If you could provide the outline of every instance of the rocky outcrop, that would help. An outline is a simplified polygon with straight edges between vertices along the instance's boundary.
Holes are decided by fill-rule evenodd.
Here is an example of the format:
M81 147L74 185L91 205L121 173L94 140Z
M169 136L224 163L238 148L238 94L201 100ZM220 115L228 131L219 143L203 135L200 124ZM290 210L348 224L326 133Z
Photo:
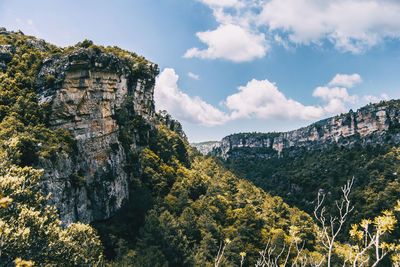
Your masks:
M52 193L52 201L57 207L64 224L79 221L87 223L108 218L121 207L129 197L129 181L135 173L131 170L127 170L126 165L128 152L136 152L141 148L134 142L130 146L127 151L119 139L120 131L122 126L116 117L118 111L127 106L131 116L139 116L152 125L155 116L153 94L155 77L158 72L157 66L150 63L147 67L151 70L147 75L141 75L130 66L115 55L90 49L79 48L72 52L63 55L46 58L43 62L36 81L36 85L39 103L50 107L49 126L54 129L62 128L70 131L77 141L77 150L75 155L62 157L54 161L46 161L42 160L38 167L45 169L43 187L45 193ZM131 132L133 140L138 140L138 129Z
M310 150L321 149L334 144L341 146L350 147L356 143L376 145L391 142L400 143L400 100L393 100L386 102L382 102L378 104L370 104L356 111L326 119L297 130L281 133L269 133L265 134L257 133L248 133L234 134L226 137L221 140L219 145L213 149L213 154L220 156L225 159L232 156L239 157L244 156L268 158L281 155L284 151L289 151L289 154L295 155L297 150Z
M221 142L219 141L207 141L205 142L193 143L189 144L194 147L201 153L205 155L206 155L212 152L212 151L216 151L216 149L220 148L221 144Z
M0 45L0 70L5 70L7 67L7 63L13 58L14 48L13 46L9 45Z
M176 120L171 117L172 116L168 114L167 111L164 110L157 113L156 114L157 120L159 121L172 131L173 131L178 134L181 138L186 140L188 138L183 130L182 126L179 121Z

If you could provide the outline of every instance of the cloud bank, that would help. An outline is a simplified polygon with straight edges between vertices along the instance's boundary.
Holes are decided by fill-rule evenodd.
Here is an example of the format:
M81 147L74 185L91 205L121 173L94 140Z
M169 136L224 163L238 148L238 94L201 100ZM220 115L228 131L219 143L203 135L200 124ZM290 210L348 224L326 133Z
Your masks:
M330 44L339 51L359 54L383 42L387 39L400 39L400 2L392 0L332 0L328 1L310 0L198 0L212 9L215 18L219 25L216 29L196 33L196 37L207 47L203 49L195 47L188 49L184 56L188 58L216 59L220 58L237 62L249 61L258 58L263 57L270 48L270 43L274 42L287 48L299 45L318 45Z
M202 100L200 97L196 97L192 98L188 95L184 93L178 88L177 84L179 77L175 72L174 69L166 68L158 77L156 81L154 94L156 109L159 110L166 110L178 119L195 124L198 124L206 126L212 126L222 124L228 121L229 117L223 112Z
M360 74L338 74L326 85L320 86L314 89L312 95L323 104L317 105L305 105L284 95L279 89L276 84L267 80L259 80L253 79L243 86L239 86L237 92L228 96L221 103L219 108L207 103L199 97L191 97L182 91L178 86L179 76L175 73L174 69L166 68L161 73L156 81L155 92L155 102L157 110L166 110L177 119L187 122L207 126L221 125L229 121L240 119L285 120L303 120L310 121L317 120L334 115L338 113L347 112L349 108L348 104L362 104L370 102L375 102L389 98L385 93L379 97L368 95L361 97L349 93L348 89L354 86L362 81Z

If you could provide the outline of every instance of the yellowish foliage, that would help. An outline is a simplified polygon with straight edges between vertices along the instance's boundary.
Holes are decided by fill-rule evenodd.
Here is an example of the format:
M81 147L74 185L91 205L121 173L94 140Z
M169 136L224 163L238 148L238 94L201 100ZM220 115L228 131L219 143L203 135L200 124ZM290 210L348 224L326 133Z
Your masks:
M35 265L35 262L33 261L29 261L23 260L20 258L18 258L14 260L15 266L18 267L31 267Z
M2 259L14 260L16 266L33 266L34 262L39 265L50 265L54 266L67 265L75 265L96 264L102 257L102 245L93 228L88 225L79 223L69 225L65 230L61 226L61 221L59 220L56 208L51 206L47 205L48 197L42 195L39 184L42 175L42 171L27 167L22 168L14 166L8 169L4 169L0 168L0 192L2 193L0 215L0 233L1 237L0 248Z
M12 203L13 199L9 197L2 197L0 200L0 207L5 208Z

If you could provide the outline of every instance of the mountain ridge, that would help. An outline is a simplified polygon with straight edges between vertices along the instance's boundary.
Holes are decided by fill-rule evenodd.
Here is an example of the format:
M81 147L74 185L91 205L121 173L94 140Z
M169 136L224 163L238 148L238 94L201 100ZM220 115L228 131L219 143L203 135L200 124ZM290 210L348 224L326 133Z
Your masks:
M389 142L400 143L400 100L390 100L364 106L359 109L355 112L351 110L347 113L324 119L293 131L283 132L259 133L242 133L232 134L225 137L220 141L209 143L205 142L191 144L204 154L210 154L221 157L225 160L230 157L240 157L245 155L240 150L246 150L245 156L248 157L250 151L253 152L250 156L265 158L280 156L287 152L291 155L297 155L296 150L305 150L309 151L318 149L322 149L334 144L339 146L350 147L360 141L362 145L373 144L385 144Z

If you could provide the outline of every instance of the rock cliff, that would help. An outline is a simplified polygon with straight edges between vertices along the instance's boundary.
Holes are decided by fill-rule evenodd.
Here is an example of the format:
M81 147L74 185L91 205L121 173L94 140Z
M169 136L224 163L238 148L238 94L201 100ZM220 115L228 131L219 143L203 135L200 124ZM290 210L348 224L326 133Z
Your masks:
M194 143L189 144L194 147L201 153L205 155L206 155L211 152L215 150L221 146L221 142L219 141L208 141L204 142Z
M147 73L130 65L115 54L97 51L93 49L79 48L71 52L46 58L43 61L35 84L40 104L49 106L49 124L52 129L61 128L69 130L75 138L77 146L75 155L62 157L55 160L41 160L38 167L45 169L43 185L45 193L52 192L52 201L57 207L64 224L79 221L87 223L108 218L122 206L129 197L129 181L137 170L127 168L127 154L139 152L140 148L140 137L144 134L141 129L132 129L129 133L133 142L127 147L120 140L123 123L118 118L118 112L127 112L126 119L139 117L151 126L155 116L153 94L155 76L159 73L156 65L147 62Z
M226 159L233 156L239 157L244 156L268 158L281 155L286 151L292 155L296 155L296 151L321 149L334 144L341 146L350 147L359 141L362 145L373 144L384 144L389 142L400 143L400 100L392 100L375 104L370 104L354 112L347 113L323 120L297 130L281 133L243 133L230 135L224 138L217 144L213 144L212 153Z

